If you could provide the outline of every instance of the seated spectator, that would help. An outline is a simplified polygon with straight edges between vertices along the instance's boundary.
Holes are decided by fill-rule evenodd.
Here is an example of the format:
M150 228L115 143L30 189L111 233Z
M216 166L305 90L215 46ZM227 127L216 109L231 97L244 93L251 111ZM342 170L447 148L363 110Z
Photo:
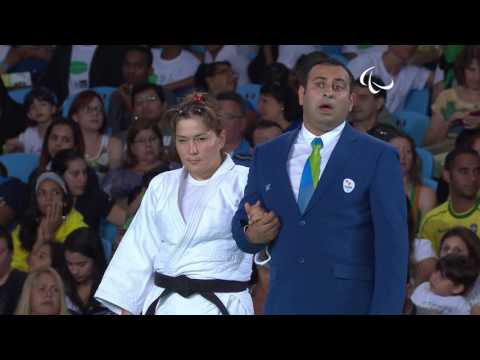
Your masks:
M105 271L106 267L105 259L97 233L91 229L83 228L70 233L65 242L65 250L64 254L65 258L66 266L64 273L64 279L67 297L66 301L69 312L74 315L102 315L113 314L93 297Z
M0 145L2 149L6 140L17 136L26 129L27 120L24 113L22 105L17 103L9 96L8 92L0 76Z
M64 182L58 175L52 172L46 172L39 176L28 209L19 224L15 228L12 234L14 249L12 261L12 267L24 271L30 270L27 262L29 254L41 244L45 242L52 241L63 243L68 235L77 228L88 226L83 222L83 216L72 207L72 200Z
M378 93L376 94L371 93L368 87L361 84L358 79L354 82L353 91L355 95L355 102L349 117L351 125L360 131L367 132L378 124L387 124L396 128L397 126L395 121L391 114L385 109L386 91L383 89L377 87ZM372 76L372 82L384 87L382 80L376 77Z
M62 271L64 261L63 256L64 247L63 244L52 241L48 241L41 244L37 247L33 249L29 256L27 261L29 268L29 272L33 272L40 268L49 266L53 268L57 271Z
M299 104L297 95L288 87L277 82L269 84L264 84L261 89L261 93L258 110L263 119L266 120L276 122L281 127L283 132L286 132L295 129L301 125L300 116L301 109Z
M121 166L123 159L123 148L121 140L113 136L108 135L104 133L106 126L106 118L102 98L95 92L91 90L87 90L77 95L70 108L69 113L69 118L77 123L82 133L85 146L85 157L89 166L93 168L96 172L100 182L109 171Z
M69 96L75 95L90 88L105 86L117 87L121 85L122 81L122 76L121 69L123 57L126 47L114 45L62 45L55 48L53 55L48 67L47 72L42 84L52 90L58 97L59 103L63 103L65 99Z
M420 237L431 240L435 251L438 252L440 248L439 243L441 238L450 228L458 226L463 226L470 229L478 235L480 232L479 226L480 222L480 212L477 201L477 196L480 186L480 157L478 153L471 149L455 149L447 155L445 166L443 173L444 180L449 184L450 199L444 203L428 212L423 218L419 230Z
M208 64L209 63L226 61L232 66L232 70L237 74L238 78L238 83L239 85L250 83L247 69L250 62L248 58L240 51L239 45L205 45L206 49L204 59L204 63Z
M453 254L465 256L473 260L477 267L480 266L480 240L474 232L464 227L454 227L447 231L442 237L440 241L440 257L444 257ZM480 314L480 277L478 277L473 287L466 295L466 299L472 308L471 312L475 315Z
M237 75L228 61L218 61L216 62L206 63L199 66L195 74L194 80L194 84L196 91L207 92L213 96L217 96L222 93L235 91L237 84Z
M50 267L41 268L29 274L24 283L20 299L16 308L15 315L70 315L66 307L65 292L62 280L57 271Z
M80 153L72 149L67 149L59 152L53 160L51 170L55 172L62 177L73 199L73 204L75 208L83 217L86 224L91 228L98 233L100 228L100 220L105 219L116 226L123 228L125 221L126 211L118 205L102 190L98 187L88 187L88 182L87 163Z
M417 309L417 314L461 315L469 315L471 311L471 307L465 297L474 285L479 273L479 268L472 260L465 256L454 254L450 254L439 259L436 265L436 270L431 276L429 282L425 282L418 286L413 293L411 298Z
M162 86L175 93L177 97L185 95L184 92L192 90L194 83L194 75L200 63L199 59L190 52L179 45L155 45L159 48L152 48L153 58L153 64L155 79L155 83Z
M250 166L252 159L252 151L248 142L245 138L246 118L246 109L244 105L243 98L235 92L226 92L218 95L217 100L220 106L220 118L222 119L223 127L226 132L226 142L223 150L231 155L234 162L239 165Z
M0 176L0 226L4 226L10 229L22 216L28 205L28 187L23 182L16 178L5 176Z
M432 99L434 100L443 87L443 73L438 71L435 73L425 68L409 64L417 49L417 45L389 45L385 52L370 52L357 57L348 63L348 67L356 80L362 73L370 67L375 66L373 74L380 78L385 84L389 84L394 80L394 87L388 91L385 106L391 114L404 108L408 93L412 90L417 89L432 88Z
M4 153L21 152L40 155L44 137L48 128L53 121L58 108L55 95L51 91L46 88L34 88L27 96L25 100L24 106L29 122L29 127L16 138L11 139L6 142L4 146Z
M127 139L126 161L125 166L109 172L102 184L102 188L115 199L119 199L128 197L129 193L141 184L144 174L157 168L160 168L166 171L170 170L168 162L164 160L162 149L162 135L155 123L145 119L139 119L133 123L128 132Z
M453 143L456 136L464 129L470 130L480 128L480 46L466 46L456 59L454 68L457 85L452 88L442 91L432 106L432 120L424 141L425 145L434 145L445 141L443 151L450 151L453 147Z
M250 79L252 83L258 84L262 84L266 82L266 73L267 67L273 63L277 62L279 45L261 45L258 51L256 56L250 63L248 67L248 74Z
M108 127L112 129L113 135L127 130L131 123L133 107L132 98L132 92L134 87L139 85L148 84L149 77L153 72L153 56L149 47L145 46L134 46L127 49L124 55L122 66L122 78L124 82L118 88L111 96L107 119Z
M11 261L13 250L13 245L11 236L7 229L1 226L0 227L0 315L13 315L21 293L23 284L27 274L11 268Z
M279 136L283 133L282 128L276 122L265 120L260 120L256 126L253 132L253 141L254 147L258 145L262 144L275 138Z

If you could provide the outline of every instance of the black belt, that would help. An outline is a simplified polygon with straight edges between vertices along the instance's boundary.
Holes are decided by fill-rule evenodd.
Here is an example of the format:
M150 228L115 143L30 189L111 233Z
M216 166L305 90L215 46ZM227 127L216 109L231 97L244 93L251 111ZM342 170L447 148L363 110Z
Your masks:
M165 289L162 293L149 307L145 315L154 315L155 313L156 307L160 299L168 296L173 293L179 293L183 298L188 298L194 294L198 294L215 305L220 310L222 315L229 315L228 311L224 305L215 293L230 293L241 292L248 288L249 282L245 282L224 280L203 280L191 279L184 275L173 277L167 276L159 273L155 273L154 278L154 282L156 286L161 287Z

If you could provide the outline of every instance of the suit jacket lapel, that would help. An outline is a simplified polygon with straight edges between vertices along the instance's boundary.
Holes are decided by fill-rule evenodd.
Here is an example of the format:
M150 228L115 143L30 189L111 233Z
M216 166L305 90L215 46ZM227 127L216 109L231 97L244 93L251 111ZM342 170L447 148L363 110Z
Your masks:
M349 124L347 123L331 155L327 165L321 177L317 187L304 213L304 215L312 209L312 208L325 194L329 192L336 181L340 181L337 174L342 170L349 158L351 158L351 144L356 138L356 134Z

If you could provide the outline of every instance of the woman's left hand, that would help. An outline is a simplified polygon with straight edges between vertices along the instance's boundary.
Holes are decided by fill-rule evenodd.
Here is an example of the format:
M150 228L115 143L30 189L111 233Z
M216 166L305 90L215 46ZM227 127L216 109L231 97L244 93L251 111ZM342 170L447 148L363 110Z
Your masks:
M42 221L44 223L44 227L45 235L49 240L53 240L56 232L63 221L63 202L54 202L47 210L46 215Z

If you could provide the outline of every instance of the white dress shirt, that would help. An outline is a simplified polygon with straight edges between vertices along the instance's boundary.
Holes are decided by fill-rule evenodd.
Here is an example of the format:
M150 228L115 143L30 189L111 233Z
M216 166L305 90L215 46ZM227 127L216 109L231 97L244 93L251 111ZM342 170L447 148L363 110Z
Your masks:
M305 164L312 151L311 142L317 137L306 128L302 123L302 127L290 151L287 161L287 169L291 184L295 197L298 202L299 189L302 175ZM320 136L323 143L323 146L320 152L321 159L319 179L320 179L344 128L346 123L343 122L332 130Z

